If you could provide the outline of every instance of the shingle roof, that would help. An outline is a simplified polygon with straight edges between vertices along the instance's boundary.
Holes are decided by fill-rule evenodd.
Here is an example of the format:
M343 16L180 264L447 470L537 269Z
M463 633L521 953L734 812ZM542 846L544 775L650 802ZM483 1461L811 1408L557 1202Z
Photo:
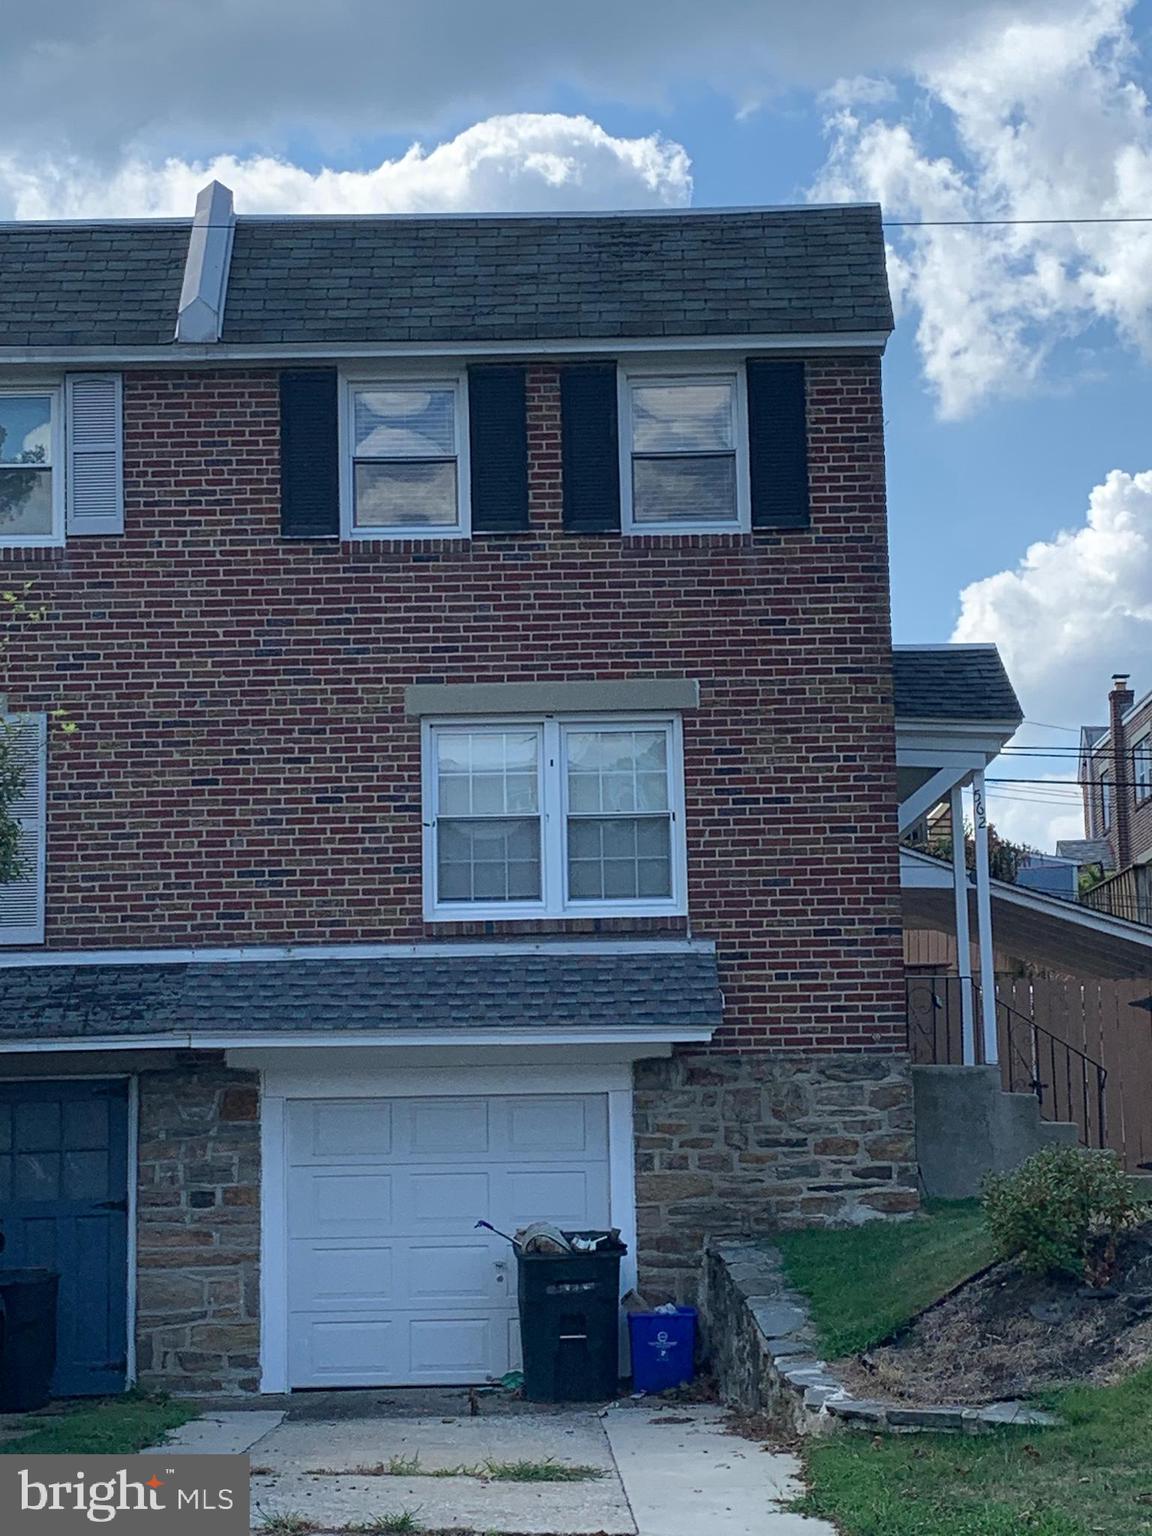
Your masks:
M376 342L486 342L888 332L893 324L885 270L883 233L877 205L817 208L549 216L238 219L235 230L222 341L249 345ZM172 344L189 229L188 223L36 224L0 226L0 346Z
M117 223L102 226L35 224L0 227L0 346L128 346L168 344L173 338L190 226L188 220L162 224Z
M1096 863L1108 870L1114 868L1114 858L1109 842L1105 839L1064 839L1056 841L1056 856L1073 860L1081 866Z
M227 342L520 340L889 330L892 325L879 208L864 206L650 215L237 222L222 339Z
M1024 714L996 646L957 646L895 649L893 656L896 719L924 719L1021 722Z
M708 950L662 951L638 948L635 953L484 951L461 957L406 957L166 964L0 967L0 1041L163 1035L460 1029L590 1029L598 1026L713 1029L721 1023L722 1003L714 954Z

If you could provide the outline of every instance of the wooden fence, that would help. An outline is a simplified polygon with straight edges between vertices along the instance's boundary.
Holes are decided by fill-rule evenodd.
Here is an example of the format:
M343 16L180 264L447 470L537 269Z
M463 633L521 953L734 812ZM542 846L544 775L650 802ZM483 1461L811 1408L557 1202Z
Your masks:
M1105 1098L1106 1143L1118 1153L1130 1171L1147 1171L1152 1165L1152 984L1148 980L1088 981L1002 977L997 978L997 998L1021 1015L1032 1017L1041 1028L1103 1066L1108 1073ZM1081 1111L1074 1095L1073 1118L1081 1119ZM1003 1055L1005 1026L1001 1020L1001 1049Z

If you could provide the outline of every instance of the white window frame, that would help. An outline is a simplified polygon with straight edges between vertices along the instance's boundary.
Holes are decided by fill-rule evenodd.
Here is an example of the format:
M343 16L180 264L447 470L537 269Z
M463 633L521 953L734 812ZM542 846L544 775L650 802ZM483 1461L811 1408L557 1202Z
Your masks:
M48 534L6 534L0 524L0 548L39 547L59 547L65 544L66 475L65 413L62 384L29 382L18 386L9 384L0 385L0 399L8 398L47 397L51 405L50 435L51 439L52 511L52 531Z
M1111 829L1113 818L1113 801L1111 797L1114 792L1111 772L1106 768L1101 770L1098 777L1101 826L1102 834L1106 835Z
M679 714L630 714L617 716L567 714L542 716L436 717L421 723L424 917L429 921L522 920L592 916L682 916L687 914L687 854L684 802L683 727ZM540 734L539 795L541 834L541 898L535 902L439 902L437 888L437 782L435 742L439 731L460 729L498 732L535 730ZM567 817L567 775L564 768L563 735L571 729L630 730L663 728L667 735L672 892L668 898L622 898L583 900L568 898Z
M651 365L618 367L618 424L621 521L623 534L631 536L714 533L746 533L751 531L751 503L746 369L743 360L696 364L680 369ZM632 384L674 384L713 383L727 379L735 384L734 405L736 516L733 520L686 523L682 521L636 522L633 511L633 475Z
M1133 781L1136 804L1140 805L1152 797L1152 732L1146 732L1133 743L1132 752Z
M342 540L371 541L469 538L471 533L470 516L470 466L467 371L451 367L433 372L406 369L401 366L390 365L385 371L345 372L340 377L338 424L340 475L339 497ZM369 388L388 389L451 388L455 397L455 446L457 477L457 524L450 526L409 525L385 528L357 527L355 523L354 414L354 394Z

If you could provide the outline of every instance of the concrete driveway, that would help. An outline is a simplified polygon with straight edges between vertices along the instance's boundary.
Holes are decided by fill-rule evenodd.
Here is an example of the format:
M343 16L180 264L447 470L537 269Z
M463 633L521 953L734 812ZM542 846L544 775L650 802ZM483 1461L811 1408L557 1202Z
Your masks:
M669 1406L630 1400L603 1410L577 1407L477 1414L353 1415L318 1417L315 1407L297 1398L284 1410L226 1410L211 1412L174 1433L164 1448L170 1452L246 1451L251 1459L254 1530L299 1517L312 1531L346 1533L408 1513L419 1530L525 1536L835 1536L830 1525L793 1514L783 1507L798 1492L795 1458L727 1432L724 1410L708 1406ZM548 1481L550 1473L567 1469L575 1481Z

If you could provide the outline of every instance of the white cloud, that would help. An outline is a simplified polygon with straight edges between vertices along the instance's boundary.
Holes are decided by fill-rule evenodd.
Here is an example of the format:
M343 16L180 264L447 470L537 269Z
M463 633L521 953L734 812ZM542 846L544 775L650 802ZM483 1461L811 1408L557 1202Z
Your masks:
M1042 784L1022 784L1018 787L992 783L988 785L989 818L1002 838L1054 854L1058 840L1084 837L1083 820L1078 791L1069 776L1032 769L1025 772L1019 759L1008 764L1001 757L993 766L990 775L993 780L1021 776L1042 780Z
M952 637L957 642L995 642L999 647L1029 720L1077 728L1084 723L1107 723L1107 693L1113 672L1130 672L1138 695L1152 686L1152 469L1132 475L1115 469L1091 492L1085 524L1030 546L1017 566L967 586L961 593L961 612ZM1014 836L1031 827L1030 841L1051 850L1057 837L1083 836L1075 799L1040 785L1015 788L989 803L998 827ZM996 763L995 776L1058 778L1075 774L1073 760L1001 759ZM1015 742L1037 749L1076 746L1075 735L1025 729Z
M715 0L704 11L697 0L585 0L581 5L542 7L534 0L446 0L423 5L371 0L202 0L182 5L146 0L55 0L22 8L5 29L0 54L0 140L26 154L46 147L117 159L126 148L144 149L148 159L193 142L206 154L245 144L263 152L304 134L333 149L385 133L431 133L515 105L547 106L574 88L630 104L658 104L681 80L712 85L739 102L761 97L781 80L820 88L839 77L901 69L1001 12L1038 15L1071 9L1078 0L874 0L867 5L831 0Z
M851 77L838 79L821 94L820 100L824 105L841 108L855 106L875 106L888 104L896 99L897 89L891 81L866 75L856 75Z
M136 157L106 171L80 160L25 162L0 154L0 214L19 218L190 215L198 188L214 177L233 188L240 213L359 213L530 210L684 205L691 200L691 164L682 146L658 136L615 138L588 118L555 114L518 114L491 118L430 149L415 144L402 156L361 171L307 170L277 157L223 155L201 162L170 158L157 165Z
M921 69L916 122L870 113L856 100L830 116L828 161L812 195L822 198L866 197L880 199L890 220L995 220L1146 216L1152 208L1152 105L1136 79L1128 18L1134 0L1082 0L1075 15L1023 16L990 23L982 36L936 51ZM959 417L989 397L1023 393L1046 381L1045 365L1057 344L1104 321L1125 341L1152 355L1152 225L1031 225L979 228L932 228L891 233L892 277L900 305L914 313L925 371L944 417ZM951 155L931 154L923 142L928 128L949 132L958 147Z

